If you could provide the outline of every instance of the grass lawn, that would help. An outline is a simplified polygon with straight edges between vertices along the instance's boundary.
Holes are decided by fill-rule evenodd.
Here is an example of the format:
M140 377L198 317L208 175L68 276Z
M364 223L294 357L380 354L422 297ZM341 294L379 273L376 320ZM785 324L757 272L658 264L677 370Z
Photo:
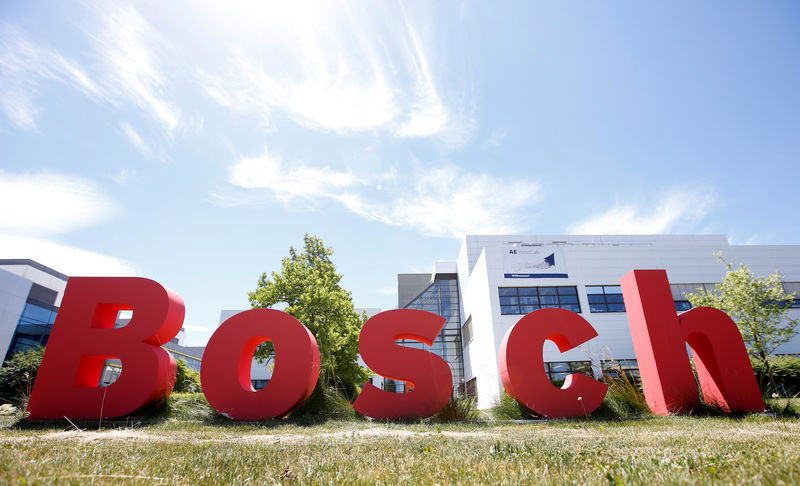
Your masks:
M341 483L457 483L610 484L703 483L800 484L800 419L756 415L734 418L714 416L650 417L627 420L562 420L526 423L440 423L398 424L361 421L335 422L306 426L280 422L252 425L236 425L198 411L177 413L146 423L108 423L99 430L96 423L80 423L81 432L66 423L41 426L20 425L7 418L0 429L0 484L106 484Z

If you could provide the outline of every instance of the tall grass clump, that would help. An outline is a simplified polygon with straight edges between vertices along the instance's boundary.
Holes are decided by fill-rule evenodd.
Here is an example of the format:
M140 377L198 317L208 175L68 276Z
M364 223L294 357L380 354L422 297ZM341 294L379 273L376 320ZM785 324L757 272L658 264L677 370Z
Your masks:
M598 417L604 418L617 417L626 417L642 415L649 415L651 412L647 404L639 379L626 373L621 368L617 371L618 376L612 377L607 377L603 380L609 385L605 399L601 405L592 415Z
M500 398L496 401L494 406L489 409L490 416L497 420L529 420L534 418L526 407L503 391Z
M291 413L288 420L299 423L319 423L331 420L355 420L361 416L354 410L350 401L346 395L347 391L331 386L321 386L318 384L307 401L297 409Z
M182 421L193 422L202 422L209 423L223 420L227 422L230 421L217 413L208 403L203 393L197 392L177 392L170 395L168 399L163 413L166 418Z
M435 421L471 421L477 420L482 416L476 405L476 401L474 397L458 396L452 396L447 405L434 416Z

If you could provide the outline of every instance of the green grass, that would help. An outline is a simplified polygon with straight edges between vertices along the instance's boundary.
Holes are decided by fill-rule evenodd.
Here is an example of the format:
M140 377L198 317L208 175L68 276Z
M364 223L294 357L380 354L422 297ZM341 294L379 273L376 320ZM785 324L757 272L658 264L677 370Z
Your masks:
M627 420L560 420L529 423L471 422L380 423L361 420L333 421L314 425L277 421L264 424L235 424L214 414L197 395L181 395L153 417L105 423L99 431L97 422L78 422L79 432L66 422L41 425L18 423L7 417L0 431L0 484L185 484L362 483L621 484L686 483L753 484L800 484L800 419L757 415L738 417L706 416L661 417L649 416Z

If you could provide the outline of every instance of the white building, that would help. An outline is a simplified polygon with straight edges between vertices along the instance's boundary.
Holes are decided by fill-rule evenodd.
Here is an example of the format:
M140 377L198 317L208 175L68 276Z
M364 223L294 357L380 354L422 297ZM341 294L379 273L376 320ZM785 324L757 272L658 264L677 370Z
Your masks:
M677 310L689 309L684 293L719 282L727 269L717 261L715 253L721 251L725 259L736 264L744 263L757 275L768 275L779 269L784 276L786 290L800 292L800 246L730 245L724 235L602 236L525 235L521 236L466 236L456 262L436 262L432 274L398 274L398 306L433 311L449 319L433 350L446 358L453 371L455 388L477 396L479 408L492 407L502 390L498 367L499 349L506 332L525 314L543 307L560 307L577 312L591 323L599 336L576 349L561 354L553 343L547 342L544 349L545 368L551 379L558 380L577 370L600 375L601 370L620 367L635 373L638 368L619 286L620 277L635 269L663 269L667 271ZM776 350L778 354L800 353L800 337ZM800 318L800 300L796 300L790 312L789 318Z
M46 344L67 283L67 276L35 261L27 259L0 259L0 365L18 351L23 351L29 348Z

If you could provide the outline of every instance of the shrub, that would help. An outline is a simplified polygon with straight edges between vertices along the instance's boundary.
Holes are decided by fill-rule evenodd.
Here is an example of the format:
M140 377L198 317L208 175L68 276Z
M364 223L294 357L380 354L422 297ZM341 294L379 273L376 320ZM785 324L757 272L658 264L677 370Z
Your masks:
M26 408L28 396L29 397L43 357L44 347L37 347L15 353L9 360L5 362L0 370L0 403L9 403L22 409Z
M177 368L176 379L173 391L180 393L188 393L201 391L200 373L190 368L183 359L176 359Z
M760 359L751 358L751 362L763 395L770 396L775 393L782 397L791 397L800 394L800 357L794 356L774 356L769 358L769 364L772 369L772 375L777 389L773 386L763 363Z

